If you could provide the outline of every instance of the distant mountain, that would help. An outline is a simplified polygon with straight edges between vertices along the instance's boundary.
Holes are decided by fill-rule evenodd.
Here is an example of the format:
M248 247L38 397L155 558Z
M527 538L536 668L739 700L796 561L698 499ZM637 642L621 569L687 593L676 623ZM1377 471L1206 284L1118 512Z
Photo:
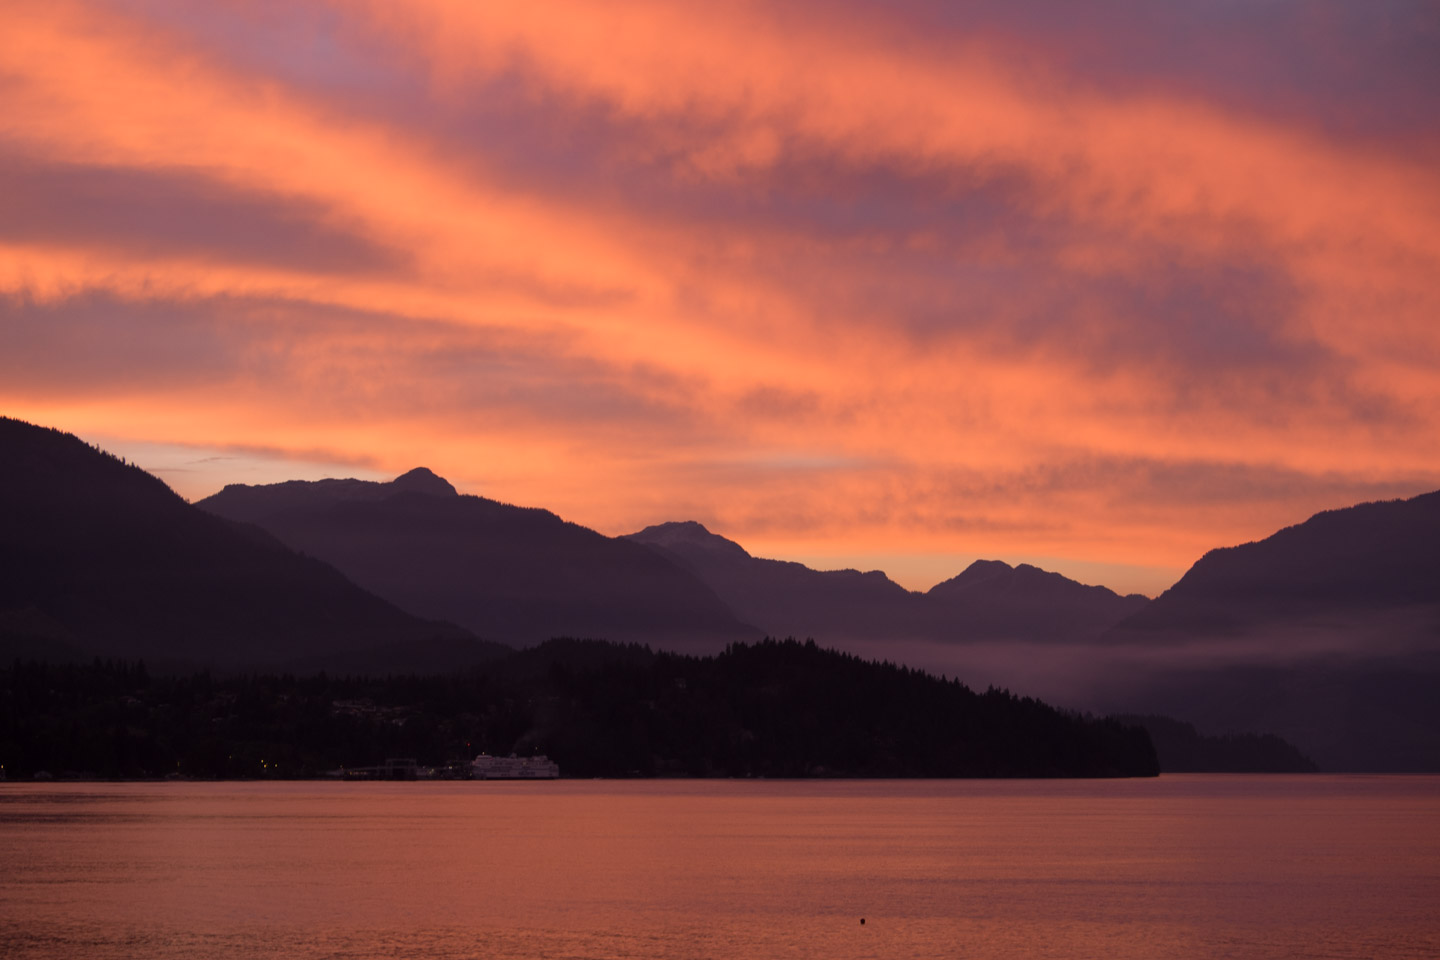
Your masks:
M1154 643L1247 636L1262 632L1273 638L1283 632L1292 637L1318 636L1339 629L1354 642L1374 640L1367 626L1383 630L1387 646L1408 638L1440 648L1440 495L1439 491L1404 500L1368 503L1322 513L1260 541L1209 551L1170 589L1112 630L1109 640Z
M1115 674L1102 708L1134 713L1157 712L1183 718L1209 731L1265 730L1293 742L1327 770L1440 771L1440 574L1440 491L1405 500L1364 504L1325 512L1260 541L1208 552L1169 591L1104 635L1096 656L1131 657L1131 668Z
M402 654L406 645L441 640L470 649L475 661L493 651L453 625L423 621L362 590L321 561L300 556L257 528L228 521L195 509L154 477L67 434L0 417L0 645L10 654L70 660L95 655L147 659L153 664L272 667L303 658L323 664L327 657L389 646Z
M623 538L655 549L697 575L741 618L773 636L815 637L828 642L847 637L911 636L926 630L925 611L915 596L879 571L863 573L855 570L816 571L799 563L753 557L737 543L708 531L702 524L691 522L663 523Z
M908 591L878 571L817 571L798 563L753 557L739 545L692 521L657 524L627 537L664 553L699 576L742 618L777 636L813 636L831 644L851 640L921 639L941 642L1016 639L1063 641L1092 637L1144 606L1145 597L1122 597L1105 588L1086 586L1028 565L1013 567L999 561L977 561L959 575L921 594Z
M1024 563L1014 567L1000 561L979 559L959 575L930 589L927 597L964 617L969 631L982 636L1040 640L1061 638L1072 639L1094 636L1127 617L1145 609L1150 599L1140 595L1122 596L1102 586L1086 585Z
M331 563L359 585L418 615L453 621L486 638L527 645L562 636L593 637L687 649L718 649L730 641L759 638L759 631L736 618L714 592L691 573L641 545L607 537L540 509L523 508L457 492L448 482L421 467L387 483L355 480L294 481L264 486L231 485L196 506L217 516L256 524L292 548Z

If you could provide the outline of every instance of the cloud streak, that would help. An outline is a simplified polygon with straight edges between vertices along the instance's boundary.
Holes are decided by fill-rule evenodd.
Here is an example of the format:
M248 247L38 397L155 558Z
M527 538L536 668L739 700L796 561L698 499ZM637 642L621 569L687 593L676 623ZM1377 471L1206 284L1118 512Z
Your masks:
M1425 5L1219 4L1178 9L1111 0L1078 21L1067 5L830 4L537 3L503 6L459 2L262 4L16 0L0 40L0 312L6 335L0 398L8 413L143 444L316 451L399 471L422 461L474 491L547 507L612 533L692 515L762 551L836 555L1043 556L1178 571L1207 546L1261 536L1313 509L1440 486L1440 328L1440 187L1433 130L1440 29Z

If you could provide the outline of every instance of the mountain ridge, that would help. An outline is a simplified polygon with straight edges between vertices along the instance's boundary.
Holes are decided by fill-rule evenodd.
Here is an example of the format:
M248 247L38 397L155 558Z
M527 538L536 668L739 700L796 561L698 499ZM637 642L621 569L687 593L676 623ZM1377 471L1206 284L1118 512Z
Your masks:
M1295 743L1326 770L1440 771L1440 665L1440 490L1405 499L1368 502L1321 512L1259 540L1208 551L1165 593L1103 635L1100 645L1117 657L1140 652L1150 662L1108 701L1132 713L1167 713L1212 731L1267 730Z
M762 632L736 618L707 585L654 551L631 542L609 538L541 508L521 507L458 492L446 481L418 468L391 481L296 481L267 485L233 485L195 504L204 511L257 524L293 548L330 562L357 583L407 610L456 622L477 634L524 646L561 636L604 637L621 642L671 643L679 648L718 649L735 640L759 638Z
M761 626L774 635L813 635L827 640L905 638L944 642L1017 638L1064 641L1094 636L1148 602L1137 594L1125 598L1104 587L1084 585L1025 563L1015 567L998 560L977 560L958 575L923 592L908 590L880 571L816 570L795 562L755 557L734 541L714 533L696 521L672 521L647 527L625 537L665 552L700 576L740 617Z
M1212 632L1234 635L1271 623L1321 614L1365 613L1385 608L1434 607L1434 622L1440 628L1440 490L1410 498L1367 502L1321 512L1258 540L1209 550L1173 585L1143 609L1111 630L1112 640Z
M453 625L415 617L368 593L319 560L297 554L259 528L213 516L189 505L158 478L67 433L9 418L0 420L0 595L0 629L9 647L31 651L50 649L66 655L142 656L155 661L217 665L277 664L300 657L318 658L368 647L470 635Z

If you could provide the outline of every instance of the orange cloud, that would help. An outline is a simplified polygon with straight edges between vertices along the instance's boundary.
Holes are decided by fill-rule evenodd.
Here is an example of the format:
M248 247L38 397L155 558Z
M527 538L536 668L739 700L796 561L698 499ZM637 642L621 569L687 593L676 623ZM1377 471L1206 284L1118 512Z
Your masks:
M544 506L612 533L692 515L745 542L808 554L1045 557L1179 570L1207 546L1260 536L1317 508L1440 485L1440 447L1431 422L1440 402L1440 176L1414 151L1340 142L1317 128L1142 84L1120 92L1025 54L1024 38L928 33L894 14L790 12L738 1L694 10L654 2L486 4L421 0L404 4L332 4L327 46L347 87L257 56L199 20L237 17L262 37L281 28L239 6L140 14L82 2L12 4L0 51L0 182L26 191L25 202L0 200L0 316L12 334L0 395L7 412L75 430L160 444L295 451L326 449L397 472L422 461L476 492Z

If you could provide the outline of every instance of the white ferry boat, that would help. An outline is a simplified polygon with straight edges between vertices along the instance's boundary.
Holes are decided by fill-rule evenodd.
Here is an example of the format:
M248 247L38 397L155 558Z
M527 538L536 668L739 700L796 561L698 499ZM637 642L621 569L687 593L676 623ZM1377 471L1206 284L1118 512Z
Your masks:
M531 757L497 757L481 753L471 764L471 778L488 780L493 779L555 779L559 777L558 764L543 755Z

